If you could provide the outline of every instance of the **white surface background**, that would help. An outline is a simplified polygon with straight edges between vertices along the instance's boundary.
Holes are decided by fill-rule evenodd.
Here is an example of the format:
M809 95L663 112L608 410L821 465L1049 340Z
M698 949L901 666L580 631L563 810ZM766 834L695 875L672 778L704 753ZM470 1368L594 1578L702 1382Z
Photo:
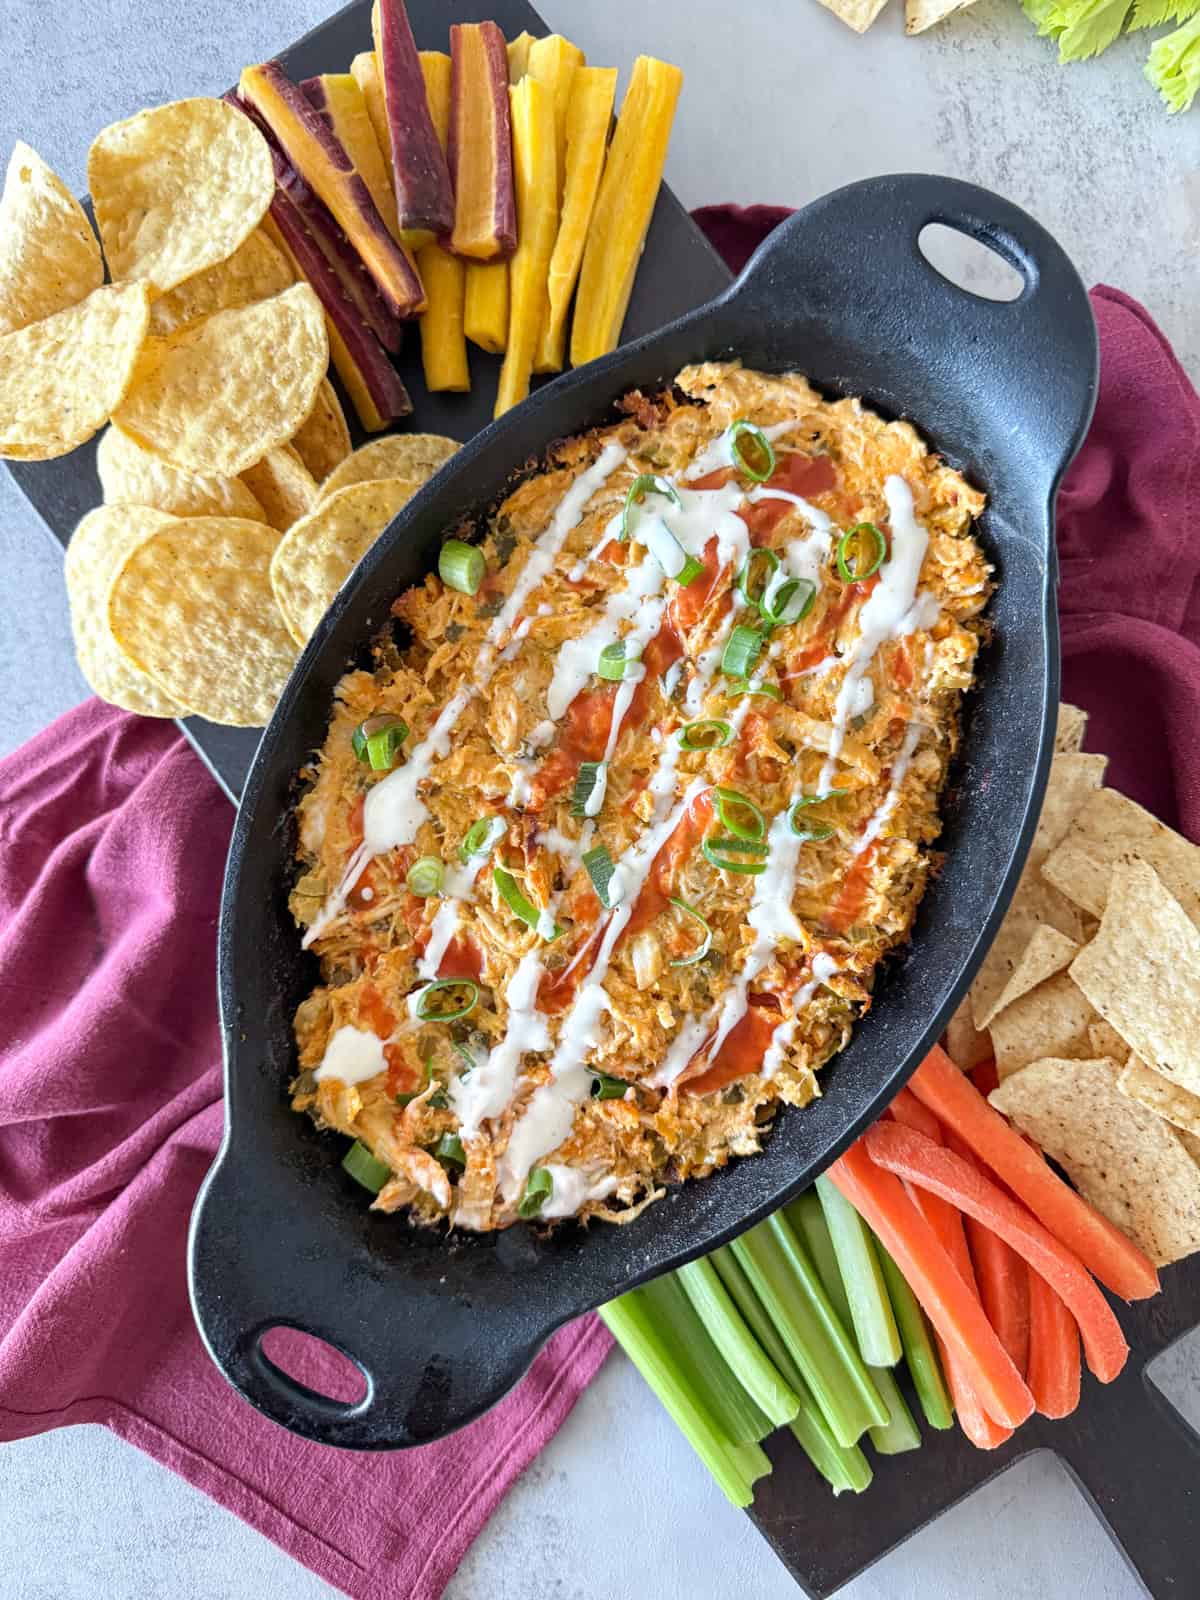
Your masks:
M639 50L680 62L687 77L666 174L687 205L723 200L801 203L847 181L891 169L958 174L998 190L1037 214L1072 253L1086 281L1113 282L1146 302L1195 378L1200 371L1200 109L1171 120L1141 76L1144 38L1116 45L1099 63L1059 70L1012 0L985 0L920 39L905 39L897 0L864 39L853 35L812 0L544 0L543 13L599 63L627 66ZM799 1592L746 1519L726 1506L626 1362L613 1357L548 1450L515 1488L451 1584L450 1600L617 1600L652 1592L658 1600L701 1600L734 1594L782 1600ZM0 1593L15 1600L257 1600L266 1590L294 1600L335 1593L202 1495L98 1428L73 1428L0 1451ZM245 62L264 58L322 20L329 1L97 0L63 10L39 0L0 0L0 156L22 135L80 191L88 141L99 127L157 101L224 89ZM1039 1455L1020 1464L843 1591L848 1600L1022 1600L1049 1593L1115 1600L1141 1591L1056 1460ZM0 752L12 747L86 694L73 663L55 546L6 475L0 473ZM1163 1357L1154 1374L1194 1423L1200 1424L1200 1337Z

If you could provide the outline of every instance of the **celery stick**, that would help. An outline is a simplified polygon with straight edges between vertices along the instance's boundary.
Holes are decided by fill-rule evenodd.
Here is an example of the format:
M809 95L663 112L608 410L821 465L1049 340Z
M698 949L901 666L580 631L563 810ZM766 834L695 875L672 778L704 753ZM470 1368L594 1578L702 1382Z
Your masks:
M893 1455L920 1448L922 1443L921 1435L908 1405L891 1369L887 1367L868 1366L870 1376L890 1414L889 1422L883 1427L873 1426L870 1430L870 1439L876 1450L885 1455Z
M703 1258L679 1268L675 1275L721 1355L753 1401L776 1427L785 1425L796 1416L800 1401L754 1338L711 1263Z
M842 1327L802 1247L782 1214L777 1214L734 1241L733 1251L800 1369L839 1444L851 1447L871 1425L886 1426L889 1415L852 1343Z
M902 1345L869 1230L858 1213L825 1175L817 1178L815 1187L831 1237L841 1276L849 1301L854 1330L863 1359L870 1366L893 1366L901 1359Z
M773 1430L771 1422L748 1394L713 1342L704 1325L674 1274L668 1274L642 1286L640 1290L656 1323L667 1332L676 1359L688 1371L695 1386L721 1430L735 1443L757 1442Z
M797 1395L807 1393L807 1387L800 1371L750 1283L741 1264L729 1246L722 1246L708 1257L748 1325L784 1380Z
M925 1316L906 1280L877 1237L874 1243L900 1333L909 1370L923 1414L931 1427L942 1431L953 1426L953 1410Z
M843 1447L835 1439L819 1409L810 1398L790 1425L793 1435L816 1469L832 1488L835 1496L847 1490L862 1493L872 1482L873 1475L869 1462L859 1446Z
M751 1442L731 1446L732 1457L749 1485L772 1473L772 1463L760 1444Z

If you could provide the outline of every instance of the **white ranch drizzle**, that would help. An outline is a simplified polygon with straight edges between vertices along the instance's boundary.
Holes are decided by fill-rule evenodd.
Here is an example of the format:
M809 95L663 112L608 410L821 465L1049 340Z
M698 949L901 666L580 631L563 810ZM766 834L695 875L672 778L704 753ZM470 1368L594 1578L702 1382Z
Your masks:
M454 896L442 900L431 926L429 941L417 967L418 976L428 981L436 979L440 965L457 931L460 918L460 900Z
M588 1202L605 1198L616 1189L620 1180L613 1173L601 1174L559 1164L547 1164L543 1169L551 1177L551 1194L541 1208L540 1217L547 1220L573 1216Z
M486 1059L465 1076L456 1076L449 1086L449 1097L460 1124L460 1137L466 1140L478 1137L484 1121L500 1117L510 1104L523 1053L549 1049L550 1038L546 1020L536 1007L538 988L543 972L540 946L535 946L522 958L506 988L505 996L508 1007L508 1020L504 1036L491 1050Z
M709 473L735 464L732 452L733 424L728 428L695 457L683 473L684 480L691 480L705 476ZM802 419L798 418L761 426L760 431L772 442L801 426Z
M336 1030L328 1040L322 1061L315 1071L313 1076L320 1081L335 1079L352 1086L369 1080L385 1070L386 1062L383 1051L383 1043L375 1033L344 1024Z

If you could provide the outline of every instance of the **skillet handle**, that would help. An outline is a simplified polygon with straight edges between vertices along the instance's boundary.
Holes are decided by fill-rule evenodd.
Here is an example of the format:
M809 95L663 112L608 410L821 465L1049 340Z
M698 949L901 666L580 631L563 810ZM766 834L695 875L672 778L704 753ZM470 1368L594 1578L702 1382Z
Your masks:
M918 363L958 401L962 417L1010 415L1027 466L1042 467L1048 498L1083 438L1094 409L1098 379L1098 349L1094 319L1085 288L1066 253L1036 219L1001 197L967 182L933 175L896 175L864 180L817 200L772 231L727 296L742 315L757 313L768 327L800 302L805 317L846 329L848 307L855 308L855 334L877 380L869 397L900 414L902 394L912 403L914 366ZM1020 297L1007 303L985 299L953 284L925 259L918 245L919 234L930 223L941 223L991 248L1025 280ZM994 457L981 441L978 458Z

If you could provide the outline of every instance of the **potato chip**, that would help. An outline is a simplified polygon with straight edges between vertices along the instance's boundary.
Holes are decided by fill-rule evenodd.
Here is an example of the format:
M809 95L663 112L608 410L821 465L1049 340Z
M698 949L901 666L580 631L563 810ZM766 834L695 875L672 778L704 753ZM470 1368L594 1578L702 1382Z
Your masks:
M328 344L321 304L308 284L296 284L273 298L248 307L219 312L162 340L151 341L132 388L116 414L121 427L146 447L190 471L237 476L292 437L311 410L328 363Z
M1095 1014L1089 1001L1067 973L1060 973L1008 1006L993 1019L989 1029L994 1049L998 1076L1002 1081L1040 1057L1050 1054L1057 1057L1086 1058L1091 1050L1087 1029Z
M0 335L23 328L80 302L104 282L104 268L99 245L84 211L60 179L26 143L15 142L0 203Z
M84 677L97 695L116 706L148 716L175 717L187 712L120 651L108 626L107 603L109 588L128 555L152 533L174 522L170 515L142 506L101 507L84 518L75 530L65 556L64 571L77 658Z
M242 482L262 507L264 520L279 532L284 532L315 507L318 497L318 485L293 446L285 445L272 450L258 463L242 474Z
M1167 1120L1175 1126L1200 1137L1200 1097L1178 1086L1149 1067L1135 1055L1130 1055L1124 1067L1120 1069L1117 1084L1121 1093Z
M1069 973L1095 1007L1146 1064L1193 1093L1200 1093L1200 1033L1196 1025L1197 998L1200 994L1200 932L1149 865L1136 857L1114 865L1108 900L1098 932L1073 961Z
M969 1071L983 1062L992 1058L993 1050L989 1035L976 1029L971 1015L970 998L966 995L948 1021L945 1036L945 1049L952 1061L963 1071Z
M88 182L101 241L113 280L142 279L159 295L230 256L257 227L274 195L274 173L270 151L261 133L241 111L219 99L196 98L149 109L103 130L93 143L88 156Z
M102 434L97 453L97 466L105 503L146 506L181 517L226 515L266 521L261 505L240 479L213 475L192 474L174 466L141 446L114 424Z
M106 422L132 382L148 324L149 302L144 284L100 287L84 300L25 328L0 336L0 458L42 460L63 456L87 440Z
M1088 1024L1087 1032L1092 1047L1091 1052L1094 1057L1106 1057L1118 1061L1124 1060L1129 1052L1129 1046L1113 1028L1102 1018L1098 1017Z
M1080 948L1079 944L1046 924L1038 923L1034 928L1028 943L1018 957L1009 979L995 1003L992 1016L986 1019L984 1026L997 1014L1045 981L1068 967Z
M1161 1267L1200 1249L1200 1169L1171 1124L1120 1094L1115 1063L1105 1060L1039 1059L1001 1084L990 1096L990 1102L1019 1126L1065 1170L1084 1198L1133 1240Z
M369 442L348 456L322 484L322 500L348 486L368 480L407 479L419 486L428 480L461 446L455 441L438 435L392 434Z
M408 480L392 479L354 483L321 501L307 518L293 526L281 541L270 566L272 587L290 632L297 643L305 644L351 572L403 505L414 495L420 485Z
M232 255L187 279L152 304L150 330L152 335L162 337L218 311L242 307L273 296L292 284L296 278L289 262L260 228L248 236Z
M861 33L867 31L886 4L888 0L821 0L822 4L856 32Z
M1087 714L1083 710L1063 701L1058 707L1055 741L1055 752L1060 753L1078 752L1081 748L1088 720Z
M351 452L350 434L343 410L333 385L326 378L319 387L315 404L291 442L306 467L319 486Z
M268 720L295 661L296 649L283 624L270 588L269 565L280 536L266 525L242 519L206 517L176 520L154 531L129 554L110 587L108 619L119 648L169 694L186 698L194 711L210 720L235 726L261 726Z
M921 33L950 15L973 4L976 0L906 0L905 11L905 33L911 36Z
M1087 911L1101 917L1105 909L1113 867L1117 861L1135 855L1152 867L1194 923L1200 926L1200 848L1166 826L1142 807L1115 790L1103 789L1087 798L1061 842L1043 864L1042 877Z

